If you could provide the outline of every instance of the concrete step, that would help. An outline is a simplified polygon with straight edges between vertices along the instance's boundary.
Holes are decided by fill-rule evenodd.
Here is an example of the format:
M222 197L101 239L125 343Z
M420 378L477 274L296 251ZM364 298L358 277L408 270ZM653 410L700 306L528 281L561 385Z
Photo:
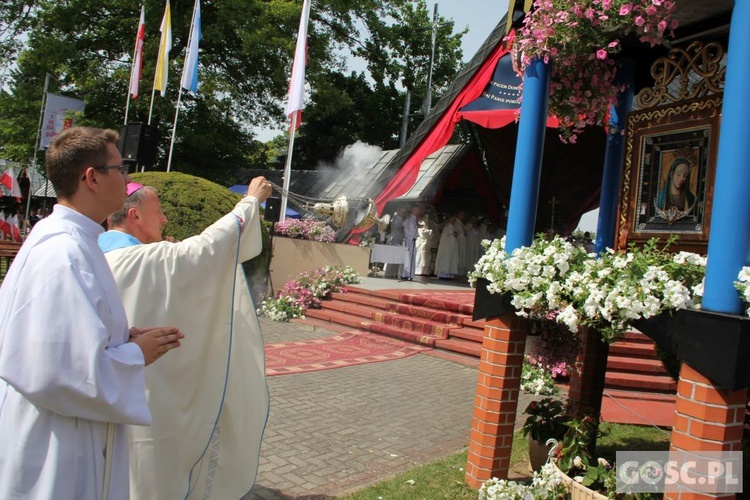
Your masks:
M609 346L609 355L648 358L655 359L655 348L653 342L648 343L625 341L618 341Z
M631 389L640 389L659 392L672 392L676 391L676 383L671 377L667 376L649 375L633 373L620 373L608 371L605 376L605 386L608 388Z
M463 327L450 330L449 334L449 338L454 338L461 339L478 343L480 346L483 340L484 333L484 329L471 328Z
M310 309L306 311L306 317L325 322L341 325L364 331L381 334L427 346L434 346L435 340L444 338L448 334L435 333L434 330L444 329L444 325L431 325L423 322L419 323L404 321L396 315L387 323L381 320L385 319L376 317L382 313L373 313L374 319L370 319L330 309Z
M664 368L662 362L658 359L636 358L627 356L615 355L609 355L607 362L607 370L613 372L624 372L639 373L657 375L669 375Z
M437 349L442 349L448 351L461 353L474 356L478 359L480 358L482 346L475 342L458 339L451 338L447 339L439 339L435 341L434 346Z

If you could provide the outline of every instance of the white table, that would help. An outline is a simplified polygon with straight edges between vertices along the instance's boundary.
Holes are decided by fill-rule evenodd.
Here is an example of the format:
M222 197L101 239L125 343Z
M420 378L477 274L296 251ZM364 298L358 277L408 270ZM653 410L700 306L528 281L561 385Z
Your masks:
M407 248L403 246L392 245L374 244L371 249L370 262L400 264L404 264L408 255Z

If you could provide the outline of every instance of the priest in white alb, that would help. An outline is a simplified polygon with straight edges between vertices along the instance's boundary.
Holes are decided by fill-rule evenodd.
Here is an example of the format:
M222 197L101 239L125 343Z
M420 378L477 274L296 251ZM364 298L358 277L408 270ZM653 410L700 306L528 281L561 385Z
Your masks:
M125 424L148 425L152 420L146 403L144 383L145 366L178 346L183 335L175 328L151 328L147 330L130 329L111 272L96 240L102 230L101 223L121 206L126 196L127 170L117 149L118 137L116 131L74 126L56 137L46 151L46 170L59 199L51 215L38 223L17 254L0 288L0 499L48 499L63 500L128 498L128 450Z
M130 498L146 499L216 498L220 499L241 498L251 489L257 474L261 441L269 409L269 396L265 378L264 346L255 309L241 263L259 255L263 247L258 205L271 194L270 185L263 177L252 179L245 196L232 211L211 225L200 234L176 243L162 240L162 230L167 221L154 188L134 183L128 185L128 196L122 209L110 217L110 230L100 236L99 241L115 277L129 320L178 325L191 341L182 343L182 355L146 371L147 399L154 420L150 428L130 427Z

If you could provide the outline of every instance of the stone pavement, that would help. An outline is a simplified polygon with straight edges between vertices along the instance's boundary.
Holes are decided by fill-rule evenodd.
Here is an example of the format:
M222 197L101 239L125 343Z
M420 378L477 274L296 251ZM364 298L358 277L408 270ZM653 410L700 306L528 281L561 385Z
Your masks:
M243 499L248 500L304 499L308 500L333 498L391 477L419 465L441 459L468 446L477 376L476 368L425 354L418 354L405 359L353 366L324 371L268 377L271 400L270 414L263 441L259 474L254 489ZM334 332L297 323L280 323L261 318L264 342L273 343L331 336ZM535 396L520 393L519 415ZM520 414L515 426L522 425L523 418Z

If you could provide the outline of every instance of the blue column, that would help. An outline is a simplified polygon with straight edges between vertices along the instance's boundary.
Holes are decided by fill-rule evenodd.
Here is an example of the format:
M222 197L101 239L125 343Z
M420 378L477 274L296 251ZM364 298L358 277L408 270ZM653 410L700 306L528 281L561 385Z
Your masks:
M614 244L620 181L622 170L623 148L623 131L626 126L626 114L631 110L633 101L635 70L635 61L627 58L622 64L618 76L618 81L627 85L626 89L621 93L619 105L610 107L609 131L608 131L600 198L598 222L596 234L595 250L598 255L608 248L612 248Z
M725 86L715 183L713 197L703 308L711 311L735 314L741 313L742 307L739 295L733 284L742 266L748 263L750 256L750 94L750 31L750 0L736 0L732 15L728 48Z
M506 251L510 252L517 248L531 245L533 238L537 211L539 187L545 136L550 78L550 67L535 57L525 71L520 119L519 123L506 236Z

